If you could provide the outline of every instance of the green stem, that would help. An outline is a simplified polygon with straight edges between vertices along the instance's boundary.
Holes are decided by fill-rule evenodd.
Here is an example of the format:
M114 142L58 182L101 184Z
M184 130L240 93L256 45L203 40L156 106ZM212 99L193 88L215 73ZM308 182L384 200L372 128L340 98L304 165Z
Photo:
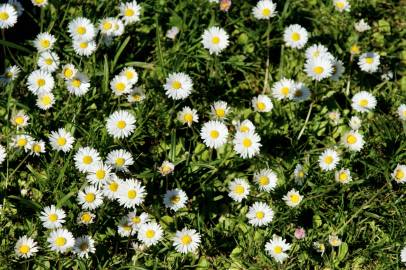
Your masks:
M267 50L267 56L265 72L264 84L262 92L264 94L269 88L268 82L269 70L269 66L270 42L269 35L270 37L270 31L271 25L270 21L268 21L268 25L266 33L267 38L266 42Z
M310 116L314 103L313 101L310 105L310 107L307 114L305 122L298 136L297 140L299 140L302 135L309 120Z

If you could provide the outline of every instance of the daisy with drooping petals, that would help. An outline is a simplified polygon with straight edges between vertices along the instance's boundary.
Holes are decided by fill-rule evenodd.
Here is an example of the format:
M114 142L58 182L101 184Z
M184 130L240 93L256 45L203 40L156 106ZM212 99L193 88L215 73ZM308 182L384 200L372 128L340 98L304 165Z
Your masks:
M32 256L39 251L38 250L37 242L33 239L25 235L21 237L20 237L16 243L14 249L15 252L18 257L27 258L28 258Z
M27 148L29 149L31 154L34 155L38 156L42 153L45 153L45 142L41 140L37 141L32 141L28 144Z
M342 142L345 147L352 151L356 151L356 152L360 151L363 147L364 143L363 136L357 131L350 131L346 133L345 133L342 138Z
M299 102L301 102L309 99L311 95L311 93L308 87L306 87L303 83L299 82L297 83L295 83L294 92L293 90L292 100Z
M137 4L136 0L131 2L123 3L120 4L119 8L121 17L125 24L132 24L140 20L141 6Z
M127 97L127 101L130 103L139 102L143 101L146 97L144 90L142 88L134 86L130 91Z
M405 183L406 181L406 165L398 164L394 171L391 175L396 182L399 183Z
M304 47L307 42L308 38L308 33L305 28L297 24L293 24L285 28L284 33L284 40L287 47L290 47L300 49Z
M70 132L66 131L64 128L60 128L56 131L51 132L50 141L50 143L53 148L54 149L58 151L69 152L72 148L73 142L74 144L75 139Z
M8 4L0 4L0 29L6 29L14 26L17 22L17 17L18 17L16 9L12 5Z
M272 110L273 106L273 104L271 100L268 96L264 95L258 95L257 97L253 97L252 101L252 105L255 111L260 112L269 112Z
M88 172L92 168L94 164L96 164L101 161L98 151L93 148L89 147L80 147L76 153L74 157L75 162L75 166L79 171L84 172Z
M178 120L183 124L187 124L190 128L193 123L193 122L197 123L199 118L196 110L191 108L187 106L185 106L178 114Z
M110 152L107 156L107 159L106 163L109 164L116 169L120 171L124 171L124 172L128 171L128 167L134 164L134 161L131 153L123 149L118 149L120 150L114 150Z
M406 104L401 104L397 109L397 113L400 119L400 120L405 121L406 121Z
M253 132L255 131L255 127L251 121L247 119L241 122L238 121L235 125L237 131L244 133L249 132Z
M64 253L70 250L74 245L75 240L71 232L65 229L56 229L58 230L51 231L50 235L47 240L48 243L51 250L54 251L61 253Z
M119 235L123 237L127 237L135 235L137 231L132 227L129 220L127 216L123 216L119 221L118 227L117 230Z
M121 76L125 76L130 84L132 85L138 82L138 74L135 70L134 68L130 67L126 67L121 71L119 75Z
M229 183L228 187L229 191L228 195L235 201L240 202L247 197L250 191L250 187L247 181L243 179L239 178L235 178L232 182Z
M149 216L148 214L144 212L138 215L136 211L134 211L129 213L128 212L127 218L128 216L129 224L130 225L131 225L135 231L138 231L141 226L142 225L149 222Z
M88 210L93 210L99 207L103 202L103 198L101 193L96 187L92 186L87 186L82 190L78 192L78 194L77 199L82 208Z
M247 214L246 215L250 224L256 227L267 225L273 220L274 214L273 210L265 203L260 202L256 202L251 206L250 206Z
M275 172L274 172L270 169L263 169L254 174L254 182L258 183L259 189L259 190L268 192L272 190L276 187L277 183L277 176Z
M97 162L99 163L94 164L90 170L89 171L87 176L86 177L89 183L99 188L110 180L111 174L111 167L108 165L106 165L102 162Z
M47 51L40 53L37 64L40 69L51 73L55 71L58 68L59 64L59 57L56 53L48 51Z
M333 67L332 63L329 59L322 57L318 57L318 58L306 61L305 66L305 71L308 76L314 80L319 81L326 78L331 77L331 76L333 72Z
M336 10L340 12L347 11L347 12L350 11L350 5L347 0L333 0L333 2L335 9Z
M135 206L140 205L144 200L145 195L146 195L145 191L145 187L141 185L141 182L135 179L128 179L121 185L120 186L118 192L118 200L120 204L126 208L135 208Z
M199 233L196 231L197 230L184 228L180 231L176 231L176 233L173 239L173 247L174 245L176 251L182 253L186 253L190 252L195 253L198 248L201 241L201 237Z
M350 182L352 179L351 174L350 176L350 171L347 169L341 168L343 169L341 169L335 173L335 180L340 183L342 184L346 184Z
M24 111L20 110L11 117L11 124L17 127L18 128L22 128L27 126L28 125L29 117Z
M182 72L178 72L180 73L171 73L166 79L166 81L164 85L165 93L167 96L175 100L178 100L187 98L190 94L193 89L193 83L191 78L186 74Z
M82 96L88 92L90 87L90 82L88 76L87 77L84 73L76 72L76 74L70 79L66 81L67 90L72 94L76 95L77 96Z
M18 148L23 149L26 151L27 151L27 145L30 144L28 143L34 139L30 136L25 134L20 134L13 137L11 145L14 147Z
M352 116L349 122L349 127L350 125L351 129L356 131L357 130L361 127L362 121L359 117L355 116Z
M85 235L86 236L82 236L75 239L75 242L73 248L73 252L81 258L87 258L89 257L89 253L95 253L95 246L94 248L95 242L91 236Z
M229 37L225 30L221 28L214 26L205 30L202 36L202 43L204 48L209 50L210 55L211 54L218 54L222 51L229 45L229 40L228 42Z
M6 150L4 146L0 145L0 163L1 165L4 161L7 155Z
M95 214L92 213L88 211L83 211L79 213L77 217L77 222L80 224L88 225L94 222L95 216L96 218Z
M345 69L344 66L343 62L340 60L334 59L332 62L332 73L330 79L334 81L338 81L342 75Z
M34 70L36 71L31 72L27 79L27 86L30 91L34 94L37 94L43 92L50 92L54 87L54 79L50 73L44 70Z
M299 192L294 189L291 189L283 198L283 199L288 206L293 207L297 207L300 203L302 201L303 197Z
M225 119L230 109L227 104L227 102L221 101L216 101L211 107L211 115L216 119Z
M324 171L329 171L334 169L338 163L340 159L338 154L335 150L331 149L326 149L319 157L319 164L320 168Z
M18 76L20 74L21 70L18 66L14 65L13 65L6 68L4 74L0 76L0 86L4 86L15 80Z
M296 85L294 81L290 79L282 78L282 79L274 84L271 90L272 90L272 93L273 97L279 100L285 99L286 98L291 99L293 96L295 88Z
M124 138L129 136L134 132L135 126L135 117L130 112L123 110L118 110L120 111L116 111L108 117L106 125L107 130L108 134L118 139Z
M163 231L160 225L154 222L149 222L151 223L146 223L140 226L140 228L138 232L138 240L145 244L147 246L155 245L162 237L163 235Z
M218 148L222 146L226 143L228 135L228 130L226 125L221 122L217 121L207 121L203 126L201 130L200 135L207 147L214 148Z
M186 194L183 190L179 189L175 189L171 190L168 190L164 196L163 202L164 200L165 207L169 208L175 211L179 210L181 208L185 207L185 204L188 198Z
M62 69L61 76L66 80L70 80L74 78L77 73L77 70L73 64L67 64L62 67Z
M258 19L269 19L272 17L276 16L276 4L269 0L260 0L257 4L252 10L252 12L255 18Z
M377 71L380 64L380 55L376 54L378 53L371 52L367 52L360 55L359 59L358 64L361 70L369 73L373 73Z
M96 35L96 31L94 26L90 20L86 18L82 17L78 17L71 21L68 25L68 31L73 40L82 41L89 41L93 40Z
M85 56L87 57L93 54L96 50L97 49L96 42L93 40L85 41L87 40L78 40L74 39L72 45L74 50L77 55L81 56Z
M352 99L352 103L351 105L354 110L358 112L368 112L373 110L377 104L377 101L375 97L370 93L366 91L362 91L355 94Z
M166 159L158 169L162 176L166 176L170 174L174 171L175 165L171 162L167 160Z
M305 178L306 177L306 173L302 164L297 164L294 170L294 177L297 183L302 184L302 182Z
M103 189L102 191L104 196L111 200L114 200L118 198L118 192L121 186L122 184L123 186L123 181L118 177L114 174L112 174L112 175L107 183L104 184Z
M40 52L47 51L52 49L56 41L56 39L52 34L45 32L43 33L39 33L34 41L34 45L38 52Z
M64 210L57 208L53 205L45 207L41 213L40 220L41 220L44 227L50 229L54 229L62 227L62 226L65 222L64 218L66 217Z
M260 138L258 134L254 132L245 132L245 133L237 131L234 138L233 142L234 146L234 151L235 151L243 158L251 158L258 154L259 154L261 145L260 140Z
M42 92L37 95L36 104L39 108L43 110L47 110L52 107L55 102L55 98L53 94L50 92Z
M121 95L129 93L129 92L131 89L131 85L128 80L126 76L118 75L113 78L113 79L110 83L110 87L113 93L117 96L121 96Z
M265 246L265 249L269 255L275 259L278 263L281 263L289 257L287 253L285 252L290 249L291 245L287 243L285 239L283 239L279 236L275 235L274 234L272 240L268 241Z

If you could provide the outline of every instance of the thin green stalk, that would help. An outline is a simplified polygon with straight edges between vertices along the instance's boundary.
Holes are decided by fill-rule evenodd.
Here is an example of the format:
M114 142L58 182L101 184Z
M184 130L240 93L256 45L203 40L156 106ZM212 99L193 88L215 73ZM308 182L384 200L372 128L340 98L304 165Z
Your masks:
M266 66L265 71L264 84L262 92L263 94L268 90L269 90L268 78L269 74L269 64L270 46L270 40L269 38L270 34L271 24L269 20L268 21L268 25L266 33L267 38L266 42L267 48L267 55Z

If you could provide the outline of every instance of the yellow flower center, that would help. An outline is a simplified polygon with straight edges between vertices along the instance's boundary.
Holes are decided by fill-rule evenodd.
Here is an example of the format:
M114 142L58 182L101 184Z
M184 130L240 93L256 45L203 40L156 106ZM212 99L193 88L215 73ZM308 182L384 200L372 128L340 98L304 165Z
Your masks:
M120 119L117 123L117 127L120 129L124 129L126 126L127 125L125 121L121 120Z
M105 171L100 169L101 170L97 170L95 174L97 179L101 180L104 179L106 174Z
M54 214L50 214L48 217L48 220L52 222L54 222L58 220L58 218L57 214L53 213Z
M86 42L82 42L79 44L80 48L84 49L88 47L88 43Z
M109 22L104 22L102 27L103 27L104 30L110 30L112 28L112 24Z
M184 235L181 239L182 244L187 245L188 245L192 242L192 238L188 235Z
M93 202L94 201L96 197L94 193L89 193L85 195L85 201L89 203Z
M183 118L185 122L190 123L193 121L193 115L190 113L186 113Z
M150 229L146 231L146 237L149 238L153 238L155 235L155 231L151 229Z
M134 190L129 190L127 194L128 198L131 199L135 199L137 196L137 192Z
M23 147L27 144L27 140L25 138L21 138L17 140L17 144L19 147Z
M172 84L172 88L174 88L176 90L180 89L182 86L182 84L178 81L174 81Z
M240 195L244 193L245 192L245 188L241 185L237 185L234 190L235 192L236 193Z
M81 86L81 81L79 79L76 79L72 80L71 84L72 86L77 88Z
M93 158L91 156L87 155L83 157L83 163L87 165L91 164L93 162Z
M49 95L45 95L41 97L41 102L42 104L48 106L46 105L50 105L52 102L52 100L50 96Z
M55 245L59 246L60 247L65 245L67 241L66 238L60 236L56 238L55 241Z
M20 253L25 254L26 254L30 251L30 247L28 245L24 244L19 248Z
M398 180L400 180L404 178L405 174L401 169L397 169L396 173L395 174L395 178Z
M170 201L174 204L176 204L180 202L180 196L176 195L175 195L171 197Z
M263 219L265 215L264 212L260 211L256 212L256 218L259 219Z
M313 71L317 74L319 75L323 73L324 72L324 68L320 66L317 66L313 68Z
M268 8L264 8L262 11L262 15L267 17L268 16L272 15L271 14L271 10Z
M369 106L368 105L368 100L367 99L363 99L359 101L359 105L363 107Z
M87 213L83 213L81 217L82 222L87 223L89 223L92 219L92 217L89 213L85 212Z
M132 229L132 227L128 225L123 225L123 227L122 228L126 231L131 231Z
M298 41L299 41L301 37L299 33L295 32L293 33L292 33L291 37L293 41L297 42Z
M130 80L134 78L134 74L133 71L129 70L125 71L125 76L126 76L128 80Z
M282 87L281 89L281 93L285 96L287 96L289 93L289 88L287 87Z
M261 176L258 181L261 186L265 186L269 184L269 178L266 176Z
M266 109L266 106L264 102L257 102L257 104L256 104L259 111L262 111Z
M117 158L116 158L115 162L116 166L121 167L125 164L125 159L121 157Z
M39 42L41 47L45 48L49 48L50 46L50 41L46 39L42 39L44 40L40 40L40 42Z
M47 65L51 65L53 62L53 60L51 58L47 58L46 60L45 58L45 62Z
M22 125L24 122L24 118L21 116L16 116L14 120L17 125Z
M252 144L252 143L251 139L247 138L244 138L242 142L243 146L247 148L251 146Z
M139 94L135 94L133 95L132 96L135 101L141 101L141 96Z
M37 82L38 86L41 87L45 85L45 83L46 83L44 79L38 79Z
M299 171L298 174L299 177L302 178L304 177L304 172L303 171Z
M348 178L348 176L346 172L340 172L339 175L339 180L342 182L346 181Z
M351 46L350 52L353 54L359 54L360 52L360 47L357 45L355 44Z
M172 171L172 170L171 166L165 165L163 165L161 169L162 173L165 174L166 174Z
M130 17L134 16L135 12L133 9L127 8L124 13L124 14L126 17Z
M218 131L216 130L212 130L210 133L210 137L213 139L217 139L219 136L220 135Z
M85 27L81 26L77 27L77 33L80 35L84 35L87 31Z
M290 201L295 204L299 202L300 198L301 197L297 194L294 194L290 195Z
M216 36L212 38L212 43L217 45L218 43L219 45L220 40L221 39L217 36Z
M274 248L274 252L275 254L279 254L282 253L283 250L281 246L275 246Z
M324 162L327 164L331 164L333 161L333 157L331 156L327 156L324 158Z
M141 218L139 216L135 216L132 218L132 222L135 224L139 224L141 222Z
M118 190L118 183L114 182L113 181L110 185L109 183L109 187L110 191L115 192Z
M125 89L125 84L123 82L120 82L116 83L116 90L119 92L123 92Z
M41 146L38 144L34 144L32 148L32 150L36 153L42 152L41 151Z
M240 129L241 132L245 132L244 133L249 131L250 129L246 126L241 126Z
M64 71L64 76L67 78L71 78L73 76L73 72L70 68L66 68ZM79 79L78 81L80 82Z
M345 7L345 3L343 2L336 2L336 7L339 9L343 9Z
M348 135L346 140L348 144L354 144L358 141L357 140L356 136L349 134L351 135Z
M372 64L373 62L373 58L371 57L367 57L366 56L365 61L367 64Z
M216 115L219 117L224 117L225 115L225 110L221 108L219 108L215 110Z
M45 0L34 0L34 3L39 4L43 4Z
M9 14L6 12L0 12L0 20L4 21L8 19L9 18Z
M62 137L59 137L57 140L57 144L60 146L64 146L65 145L67 141L66 138Z

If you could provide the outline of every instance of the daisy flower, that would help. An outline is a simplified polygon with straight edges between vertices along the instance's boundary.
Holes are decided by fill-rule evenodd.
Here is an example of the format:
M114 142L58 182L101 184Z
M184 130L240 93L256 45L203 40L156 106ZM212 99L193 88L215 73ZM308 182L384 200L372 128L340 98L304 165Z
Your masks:
M114 174L113 173L109 181L103 185L103 189L102 191L104 196L111 200L117 199L118 197L118 191L123 184L123 181Z
M282 79L274 84L271 90L272 92L273 97L279 100L286 99L284 98L292 99L296 85L294 81L290 79L282 78Z
M347 169L341 168L343 169L341 169L335 173L335 180L340 183L342 184L346 184L350 182L352 179L351 174L350 176L350 171Z
M252 102L252 104L254 111L261 112L269 112L272 110L273 106L273 104L271 100L268 96L264 95L258 95L257 97L253 97Z
M273 234L273 238L266 243L265 248L265 249L269 255L275 259L278 263L281 263L288 258L288 254L285 252L290 249L291 245L287 243L285 239L283 239L279 236Z
M337 247L341 245L342 243L342 241L337 235L333 234L331 235L329 235L329 242L332 247Z
M103 162L98 162L93 165L88 172L86 178L90 184L91 184L99 188L103 185L108 182L111 176L111 167L108 165L103 164Z
M72 148L73 142L74 144L75 139L70 132L66 131L64 128L60 128L56 131L51 132L50 141L50 143L54 150L58 151L69 152Z
M47 240L48 243L51 250L54 251L61 253L64 253L73 248L75 241L73 236L71 232L65 229L56 229L58 230L51 231L50 235Z
M138 215L136 211L135 211L128 213L127 218L128 216L129 224L133 227L134 231L138 231L141 226L141 225L145 224L149 222L149 216L148 214L144 212Z
M319 81L326 78L331 77L331 76L333 72L333 67L332 62L328 59L324 57L318 57L318 58L306 61L305 66L305 71L307 75L308 76L314 80Z
M40 54L39 58L37 63L39 68L42 70L44 70L51 73L57 70L57 69L59 65L59 57L56 53L48 51L45 51Z
M342 142L345 147L352 151L356 151L357 152L361 150L362 149L365 142L364 143L363 136L357 131L349 131L344 134L342 138Z
M96 187L92 186L87 186L82 190L78 192L78 196L77 199L82 208L88 210L93 210L99 207L103 202L103 198L101 193Z
M269 0L261 0L259 1L258 1L256 6L252 9L252 12L255 18L259 20L262 19L269 19L272 17L276 16L276 4Z
M235 201L240 202L247 197L250 191L250 187L247 181L243 179L239 178L235 178L232 182L229 183L228 187L229 191L228 195Z
M15 135L12 140L12 146L17 148L21 148L27 150L26 148L30 141L31 141L34 139L30 136L25 134L21 134L19 135Z
M245 132L247 133L239 132L237 131L234 138L233 142L234 146L234 151L235 151L243 158L251 158L258 154L259 154L261 145L260 142L260 138L258 134L254 132Z
M216 148L216 149L222 146L226 143L228 135L228 130L226 125L221 122L217 121L207 121L203 126L201 130L200 135L206 146L212 148Z
M17 22L17 17L18 17L16 9L12 5L8 4L0 4L0 29L6 29L14 26Z
M306 87L303 83L299 82L297 83L295 83L294 91L293 92L292 98L294 101L301 102L310 99L311 93L308 87Z
M24 111L20 110L11 117L11 124L17 127L18 128L22 128L27 126L28 125L29 117Z
M134 208L142 203L143 203L145 195L146 195L144 186L141 185L141 182L135 179L127 179L123 184L119 186L118 193L118 200L120 204L126 208Z
M127 237L135 235L137 232L130 224L130 222L127 216L123 216L119 221L118 228L118 234L123 237Z
M294 177L296 181L297 182L301 184L304 179L305 179L306 175L306 173L303 167L303 165L299 164L297 164L294 170Z
M47 51L52 49L56 41L56 39L52 34L45 32L43 33L39 33L36 37L34 41L34 46L37 50L39 52Z
M17 12L18 17L22 15L24 10L24 9L22 5L19 1L20 0L8 0L8 4L12 5L15 9Z
M42 212L41 211L40 220L41 220L44 227L48 229L53 229L60 228L65 222L64 218L65 219L66 215L64 211L64 210L57 208L53 205L44 208Z
M48 0L31 0L32 4L35 6L41 7L45 7L48 3Z
M120 16L121 16L125 24L129 25L137 22L140 21L141 6L137 4L136 0L131 2L123 3L120 4L119 8L120 12Z
M81 56L85 56L87 57L91 55L95 52L97 48L96 43L94 40L88 40L74 39L72 45L74 50L77 55Z
M205 30L202 36L202 43L204 48L209 50L210 55L211 54L218 54L226 48L229 44L229 37L225 30L221 28L214 26Z
M350 125L351 129L356 131L357 130L361 127L362 121L359 117L355 116L352 116L349 122L349 127Z
M375 97L370 93L366 91L362 91L355 94L352 99L352 103L351 105L354 110L358 112L368 112L373 110L377 104L377 101Z
M93 223L96 216L92 213L88 211L83 211L79 213L77 217L77 221L80 225L81 224L87 225Z
M62 71L61 74L62 78L68 81L73 79L76 75L77 74L77 70L74 65L69 63L70 64L67 64L62 67Z
M114 30L114 26L115 20L114 22L115 18L113 17L107 17L109 18L104 18L101 20L100 20L98 29L99 29L101 34L109 36L113 34Z
M290 25L284 29L284 40L287 47L290 47L299 49L303 48L306 44L308 39L308 33L305 28L297 24L293 24L295 25Z
M82 17L79 17L69 22L68 27L68 31L73 40L80 41L90 41L94 39L96 35L96 31L94 26L90 20L86 18Z
M140 241L147 246L149 246L157 244L160 239L161 239L163 235L163 231L160 225L154 222L152 222L141 225L137 236L139 241Z
M179 28L175 26L171 27L171 28L167 30L166 35L167 38L173 40L174 40L177 35L179 32Z
M38 156L42 153L45 153L45 142L41 140L37 141L34 141L34 140L30 142L29 143L27 147L30 151L31 154L34 155Z
M220 119L225 119L230 109L225 101L216 101L211 107L211 116L212 114L213 118Z
M186 253L190 252L195 253L198 248L201 241L201 237L199 233L196 231L197 230L184 228L180 231L176 231L176 233L173 239L173 247L174 245L176 251L182 253Z
M341 118L341 113L337 110L333 110L335 111L329 111L327 115L329 120L330 120L333 125L337 125L339 122Z
M110 83L110 87L113 93L117 96L121 96L121 95L129 93L131 89L131 85L126 76L118 75L117 77L116 75Z
M401 104L397 109L397 113L400 119L400 120L405 121L406 121L406 104Z
M55 102L55 98L53 94L50 92L42 92L37 95L36 104L39 108L43 110L47 110L51 108Z
M183 124L187 124L190 128L193 123L193 122L197 123L199 119L197 112L198 111L187 106L185 106L178 114L178 120Z
M319 157L319 164L320 168L324 171L330 171L334 169L338 163L340 159L338 154L335 150L331 149L326 149Z
M316 241L318 242L313 242L313 246L316 250L318 252L322 254L320 255L323 255L325 251L325 245L323 243Z
M75 162L75 166L78 170L82 172L86 172L90 171L90 170L94 164L96 164L101 161L98 151L93 148L89 147L80 147L76 153L74 157Z
M330 53L328 51L327 47L323 46L325 45L317 44L313 44L313 45L307 48L305 52L306 58L308 60L313 60L319 58L319 57L328 58L332 57Z
M334 59L332 62L332 73L330 79L332 79L334 81L338 81L342 75L345 70L343 62L340 60Z
M67 80L66 81L67 90L72 94L73 94L77 96L82 96L88 92L90 87L90 82L88 76L82 73L78 72L76 72L76 73L71 79Z
M360 20L354 24L354 28L355 28L357 32L363 32L367 31L371 29L370 25L366 22L365 23L364 19L362 19Z
M114 22L114 27L113 25L114 30L112 35L115 36L120 36L124 33L125 27L123 21L121 19L115 18L113 22Z
M175 165L172 163L166 160L162 163L162 164L158 169L159 173L160 172L162 176L166 176L170 174L174 171Z
M406 247L403 247L400 254L400 258L402 263L406 264Z
M359 48L361 47L356 44L354 44L350 47L350 51L351 55L356 55L360 54L361 49Z
M246 215L250 224L256 227L267 225L273 220L274 214L273 210L265 203L260 202L256 202L251 206L250 206L247 214Z
M406 165L397 164L397 166L394 171L391 175L396 182L399 183L405 183L406 181Z
M299 192L294 189L292 189L282 198L288 206L292 207L296 207L299 205L303 198L303 196L299 194Z
M138 82L138 74L135 70L134 68L130 67L126 67L121 71L119 75L121 76L125 76L130 84L132 85Z
M44 70L36 70L32 72L31 72L27 79L27 84L28 90L30 90L33 94L37 94L43 92L50 92L54 87L54 79L52 76L52 74Z
M131 153L125 150L121 149L117 150L113 150L107 155L107 159L106 163L110 165L116 169L120 171L124 171L124 172L128 171L128 167L134 164L134 161L132 156Z
M165 207L169 208L172 210L176 211L184 207L188 198L186 194L183 190L179 189L175 189L171 190L168 190L164 196L163 201L164 201Z
M371 52L367 52L360 55L359 59L358 64L361 70L369 73L373 73L377 71L380 64L380 57L377 53Z
M340 12L347 11L347 12L350 11L350 5L347 0L333 0L333 2L335 9L336 10Z
M28 258L34 255L38 252L38 249L37 242L33 239L25 235L21 237L20 237L16 243L14 249L15 252L18 257L27 258Z
M4 74L0 76L0 86L2 85L6 85L15 80L18 76L21 71L21 70L18 66L14 65L13 66L7 67L5 70Z
M180 72L178 73L172 73L166 78L166 82L163 86L166 92L165 93L167 96L175 100L178 100L187 98L190 94L193 89L193 83L191 78L187 74Z
M85 235L86 236L82 236L75 239L75 242L73 248L73 253L74 253L81 258L87 258L89 257L89 253L95 253L95 246L94 248L95 242L91 236Z
M108 134L118 139L127 137L131 135L134 131L135 127L135 118L130 112L123 110L118 110L120 111L116 111L108 117L106 125L107 130Z
M132 88L128 94L127 99L128 102L130 103L139 102L143 101L146 97L144 90L141 88L136 86Z
M258 184L259 188L260 191L264 191L268 192L272 190L276 187L277 183L277 175L270 169L263 169L254 174L254 182Z

